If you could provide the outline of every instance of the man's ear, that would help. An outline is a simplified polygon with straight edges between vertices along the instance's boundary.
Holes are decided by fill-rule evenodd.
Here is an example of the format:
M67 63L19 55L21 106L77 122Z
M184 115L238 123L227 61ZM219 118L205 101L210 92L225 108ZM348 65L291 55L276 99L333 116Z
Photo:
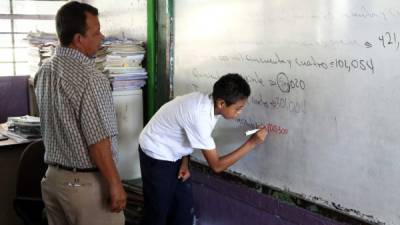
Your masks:
M77 47L79 48L82 44L81 45L81 41L82 35L78 33L76 33L73 37L72 44Z
M219 109L223 108L226 104L224 100L219 98L216 100L216 105L218 109Z

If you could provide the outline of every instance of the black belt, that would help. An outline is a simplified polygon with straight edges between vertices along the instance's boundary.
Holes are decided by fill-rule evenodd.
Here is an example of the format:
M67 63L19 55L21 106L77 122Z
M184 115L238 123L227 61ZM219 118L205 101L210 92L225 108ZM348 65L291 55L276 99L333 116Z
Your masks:
M50 163L48 163L48 165L56 168L65 170L69 171L78 172L97 172L100 170L97 168L75 168L62 165L58 164Z

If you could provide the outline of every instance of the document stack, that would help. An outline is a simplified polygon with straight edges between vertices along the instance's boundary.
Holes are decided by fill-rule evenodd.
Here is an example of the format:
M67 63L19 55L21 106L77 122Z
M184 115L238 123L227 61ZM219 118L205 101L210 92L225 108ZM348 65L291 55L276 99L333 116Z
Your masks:
M119 91L140 89L142 87L146 84L147 74L146 70L141 65L144 57L145 51L143 46L143 42L129 40L121 41L108 39L103 45L103 47L97 54L96 60L97 64L97 68L101 70L110 80L114 92L115 91Z
M1 132L1 134L8 137L12 139L18 143L22 143L27 141L30 139L36 139L41 137L40 126L40 121L39 117L35 117L27 115L26 116L16 117L8 117L7 124L8 129L5 131Z
M29 41L30 47L28 52L29 58L30 74L32 78L36 73L41 65L49 58L53 55L56 46L58 42L56 34L47 33L36 31L38 32L33 32L29 33L25 40Z

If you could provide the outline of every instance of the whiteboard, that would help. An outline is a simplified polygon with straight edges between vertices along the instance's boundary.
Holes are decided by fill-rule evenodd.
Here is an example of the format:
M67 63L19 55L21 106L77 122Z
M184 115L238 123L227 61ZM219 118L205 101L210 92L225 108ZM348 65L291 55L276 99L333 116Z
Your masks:
M393 0L337 0L333 1L315 0L294 1L230 0L186 0L175 2L175 22L174 95L177 96L194 91L211 92L213 83L223 74L234 72L242 74L251 86L252 92L245 110L239 119L231 121L219 120L214 135L218 150L223 154L241 145L246 139L243 133L259 124L271 124L273 128L265 142L229 169L250 179L279 189L297 194L307 199L364 219L369 221L390 224L400 224L400 29L400 2ZM200 151L196 151L195 158L203 160Z

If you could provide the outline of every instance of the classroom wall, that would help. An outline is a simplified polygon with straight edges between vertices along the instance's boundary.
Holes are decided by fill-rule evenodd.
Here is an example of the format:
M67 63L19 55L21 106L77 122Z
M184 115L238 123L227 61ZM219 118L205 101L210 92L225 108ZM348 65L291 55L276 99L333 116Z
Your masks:
M83 1L96 7L99 11L99 17L102 31L105 36L110 36L125 37L132 38L136 40L146 41L147 33L147 1L145 0L107 1L109 0L87 0Z

